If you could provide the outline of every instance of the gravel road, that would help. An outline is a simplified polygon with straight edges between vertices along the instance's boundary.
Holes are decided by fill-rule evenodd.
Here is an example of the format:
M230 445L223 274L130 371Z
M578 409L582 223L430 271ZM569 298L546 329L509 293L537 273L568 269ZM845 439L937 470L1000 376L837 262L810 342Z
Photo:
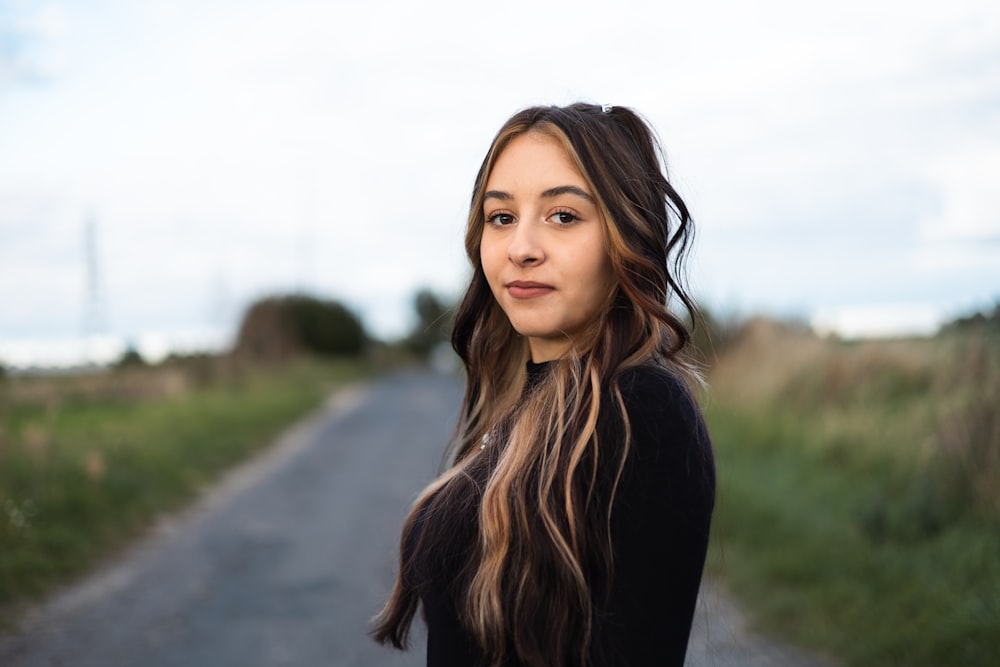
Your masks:
M434 476L461 397L461 386L450 376L412 370L338 392L324 408L292 429L264 454L232 472L188 511L162 521L132 549L30 613L18 634L0 638L0 665L7 667L123 667L274 666L401 667L423 665L423 647L419 631L412 651L402 653L378 647L366 637L367 620L377 611L392 582L398 533L406 508L416 492ZM703 588L687 662L690 667L766 666L817 667L830 664L748 632L736 604L710 583Z

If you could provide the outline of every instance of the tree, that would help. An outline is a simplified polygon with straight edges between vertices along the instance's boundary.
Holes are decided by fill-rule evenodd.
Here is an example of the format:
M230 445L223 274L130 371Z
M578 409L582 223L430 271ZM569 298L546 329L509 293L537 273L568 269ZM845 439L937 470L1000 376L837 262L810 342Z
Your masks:
M311 353L326 356L357 357L363 352L368 340L360 319L345 306L335 300L323 300L312 296L298 295L270 297L257 301L247 309L240 326L236 346L237 355L268 361L281 361L302 353Z
M145 359L133 344L129 344L118 360L113 363L114 367L119 369L140 367L144 367L148 365Z
M453 319L453 307L447 304L428 288L421 288L414 294L413 307L419 319L404 342L407 348L426 359L438 344L449 342Z

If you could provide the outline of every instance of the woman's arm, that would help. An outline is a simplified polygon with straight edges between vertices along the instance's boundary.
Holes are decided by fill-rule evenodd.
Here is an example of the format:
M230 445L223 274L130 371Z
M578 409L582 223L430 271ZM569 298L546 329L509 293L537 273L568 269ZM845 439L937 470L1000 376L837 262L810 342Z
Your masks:
M612 508L611 536L614 559L608 599L595 620L592 655L594 665L662 666L683 664L708 543L715 488L715 471L710 443L700 411L684 386L665 371L643 366L623 376L621 386L632 434L629 454Z

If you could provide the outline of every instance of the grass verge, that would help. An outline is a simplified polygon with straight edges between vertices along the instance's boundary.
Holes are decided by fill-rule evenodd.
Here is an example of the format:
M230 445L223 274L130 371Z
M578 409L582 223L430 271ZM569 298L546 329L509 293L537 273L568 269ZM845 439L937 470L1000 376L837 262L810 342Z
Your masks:
M719 497L708 571L722 579L744 602L758 628L803 646L818 648L852 666L993 666L1000 650L1000 517L996 511L996 452L1000 450L994 410L979 410L988 400L994 407L998 375L995 355L975 364L978 374L954 371L971 345L960 340L956 346L927 342L908 367L889 357L894 347L855 349L831 345L787 375L773 392L740 393L738 386L720 390L707 413L719 464ZM962 439L953 435L955 415L962 416Z
M992 665L1000 649L1000 532L991 520L950 510L939 492L890 473L891 465L846 466L799 445L811 437L808 424L734 411L712 410L709 416L720 462L719 502L710 572L722 577L746 603L760 627L805 646L814 646L857 666L894 665ZM939 512L937 519L927 519L927 512Z
M25 391L20 399L8 386L0 406L0 626L9 624L19 608L81 572L146 528L157 515L176 509L217 478L222 471L268 443L290 423L318 405L332 389L364 374L361 363L307 362L266 370L249 371L199 387L150 398L134 390L135 376L120 378L129 391L99 393L80 388L81 383L67 378L60 387L47 382L45 391ZM112 377L101 385L114 387L117 380Z

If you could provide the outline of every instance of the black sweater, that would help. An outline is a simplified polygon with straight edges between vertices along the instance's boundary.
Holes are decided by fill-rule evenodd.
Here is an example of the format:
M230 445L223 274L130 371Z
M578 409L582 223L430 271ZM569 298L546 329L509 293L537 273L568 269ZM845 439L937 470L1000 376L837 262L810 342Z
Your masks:
M631 448L612 507L611 528L614 569L607 605L595 615L591 651L592 666L683 666L684 659L707 548L715 488L715 472L711 446L700 411L682 383L662 369L648 366L627 370L619 381L632 432ZM422 603L427 629L427 667L470 667L482 663L482 656L460 624L452 601L432 589L423 593ZM536 382L546 365L529 364L529 379ZM597 489L606 498L611 489ZM599 435L606 431L599 422ZM515 659L506 664L519 665Z

